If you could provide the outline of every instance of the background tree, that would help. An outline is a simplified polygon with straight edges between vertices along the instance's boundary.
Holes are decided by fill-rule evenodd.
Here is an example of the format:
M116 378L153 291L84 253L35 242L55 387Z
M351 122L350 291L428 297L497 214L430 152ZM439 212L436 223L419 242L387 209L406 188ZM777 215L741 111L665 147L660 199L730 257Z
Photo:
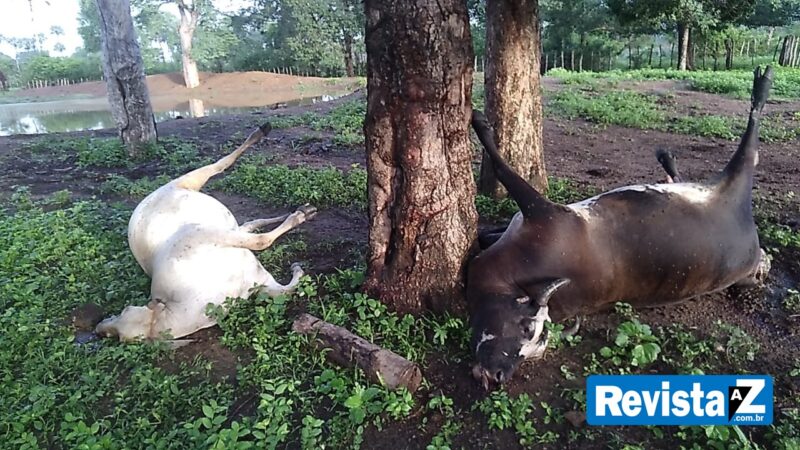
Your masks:
M100 33L100 20L95 0L80 0L79 7L78 24L78 32L83 42L83 48L88 53L93 53L100 52L102 47L102 39Z
M181 48L181 55L183 75L185 85L189 88L194 88L200 85L199 75L196 62L192 52L194 33L197 27L202 12L210 7L210 0L175 0L179 10L180 18L179 33Z
M299 0L255 0L254 5L232 16L232 24L240 46L233 65L246 70L270 69L292 67L303 73L333 76L360 73L364 59L364 15L359 2L352 0L322 0L314 2Z
M485 88L486 114L496 133L499 150L510 166L540 192L547 192L547 181L542 146L542 110L540 84L540 46L538 0L488 0L486 8L486 30L487 60L485 72ZM499 198L505 195L505 191L497 181L489 158L484 154L480 177L480 192Z
M132 0L131 4L134 24L147 74L166 71L175 71L178 67L174 60L176 56L181 54L180 39L178 35L179 21L174 15L162 9L163 0Z
M702 33L740 20L752 14L755 6L753 0L668 0L656 2L645 0L608 0L608 4L611 10L619 19L623 25L659 22L665 27L673 27L677 30L678 50L677 66L678 70L686 70L691 68L692 33Z
M224 16L215 10L211 10L202 16L195 33L192 54L200 68L217 72L221 72L229 67L230 57L235 51L239 38L234 34L230 17Z
M472 42L476 61L482 61L486 55L486 0L467 0L470 19ZM484 70L481 66L479 69Z
M122 140L132 157L138 156L144 144L157 140L155 121L150 101L143 68L143 64L133 25L129 0L97 0L102 40L104 71L107 84L109 103Z
M393 2L366 0L367 106L365 129L368 173L369 219L369 246L366 290L400 311L419 311L424 308L444 309L463 296L463 269L468 251L475 238L477 218L474 203L475 186L471 169L472 151L469 135L473 57L466 2L455 0Z

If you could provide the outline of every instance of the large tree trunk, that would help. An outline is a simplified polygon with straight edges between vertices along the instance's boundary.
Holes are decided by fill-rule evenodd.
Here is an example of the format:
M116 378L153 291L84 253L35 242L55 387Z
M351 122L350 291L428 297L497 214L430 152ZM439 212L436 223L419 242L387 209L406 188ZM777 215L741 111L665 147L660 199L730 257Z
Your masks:
M678 59L677 70L687 70L688 66L689 40L689 36L690 28L683 24L678 24Z
M468 14L464 0L412 0L405 2L366 0L367 90L368 94L365 130L368 173L369 217L369 246L366 291L400 311L419 311L426 308L438 310L453 308L463 296L463 275L467 254L476 236L475 186L471 165L473 153L469 135L471 111L472 53Z
M122 140L128 149L129 155L133 157L137 156L143 144L157 140L156 126L147 88L142 59L132 22L129 0L96 0L99 13L102 39L103 67L111 110Z
M547 191L547 180L542 148L542 110L539 67L539 35L538 0L489 0L486 7L486 37L488 61L485 76L486 114L496 133L501 154L512 168L542 193ZM506 193L495 177L490 159L484 154L480 174L480 192L496 198L504 197Z
M200 85L198 70L196 62L191 54L193 35L199 19L199 12L196 5L187 6L183 0L177 0L180 16L179 34L181 47L181 55L183 74L185 85L189 88L194 88Z

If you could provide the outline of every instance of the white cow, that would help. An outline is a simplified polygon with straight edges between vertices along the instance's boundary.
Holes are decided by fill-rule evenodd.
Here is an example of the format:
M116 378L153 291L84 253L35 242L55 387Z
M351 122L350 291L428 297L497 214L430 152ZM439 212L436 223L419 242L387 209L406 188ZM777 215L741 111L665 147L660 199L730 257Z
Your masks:
M231 166L245 150L270 132L270 126L266 124L252 133L242 145L229 155L210 165L197 169L162 186L145 198L134 211L129 223L128 242L136 260L152 280L150 302L145 306L127 306L119 316L109 317L96 326L96 334L104 336L118 336L121 341L166 337L179 338L216 324L215 320L205 314L208 304L220 305L228 298L247 297L255 287L272 296L289 293L295 289L303 272L298 264L292 264L293 277L288 285L281 285L264 269L252 251L266 249L280 236L311 218L316 212L315 208L305 205L292 214L274 218L256 220L239 225L231 212L221 202L199 191L210 178ZM268 233L257 233L258 228L282 221L278 227Z

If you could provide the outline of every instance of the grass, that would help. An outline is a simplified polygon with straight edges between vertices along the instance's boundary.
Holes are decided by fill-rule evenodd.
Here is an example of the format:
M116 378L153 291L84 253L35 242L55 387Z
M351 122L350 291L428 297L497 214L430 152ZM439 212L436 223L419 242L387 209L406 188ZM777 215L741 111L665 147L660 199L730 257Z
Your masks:
M76 345L70 326L63 321L73 307L92 300L114 313L125 305L146 303L148 281L125 246L125 228L130 209L95 202L70 203L70 196L63 191L37 204L22 191L16 193L10 209L0 211L0 330L7 338L0 352L0 407L0 438L8 447L133 448L258 448L262 447L339 448L369 447L363 438L367 426L383 427L422 414L421 428L431 432L430 449L450 448L469 414L481 413L489 430L509 430L523 446L585 441L625 441L613 431L561 428L566 410L528 394L512 395L499 390L462 409L428 383L429 395L413 396L405 391L392 392L368 382L361 372L335 367L310 347L306 337L291 332L291 320L298 310L306 310L330 322L345 327L424 366L433 353L454 361L468 359L468 327L462 319L445 316L414 316L393 314L384 304L358 291L365 274L359 269L342 269L336 274L304 279L296 296L272 298L257 296L229 304L229 311L215 310L222 331L221 344L236 354L249 356L238 361L236 384L214 375L215 364L201 357L189 362L178 360L173 352L154 344L118 344L110 340L88 345ZM718 323L707 337L677 325L666 328L650 327L629 306L619 305L616 323L601 346L588 347L586 340L576 340L552 350L585 353L583 373L710 373L751 368L760 350L755 340L733 325ZM688 427L677 430L675 436L688 447L750 446L750 437L736 427ZM309 249L301 237L289 237L259 256L269 267L286 267ZM786 414L763 441L772 448L789 448L799 437L800 419ZM565 201L584 194L569 181L551 180L552 195ZM585 392L555 385L576 410L585 405ZM581 371L566 360L560 371L568 381ZM245 418L236 414L243 400L252 403ZM661 428L652 427L653 440L667 439ZM437 426L427 422L433 415L441 418Z
M643 321L630 305L618 303L612 318L617 324L608 332L600 331L601 340L605 338L605 345L587 348L586 339L566 346L552 345L550 358L561 358L560 352L583 353L583 368L579 367L566 356L560 370L565 382L556 381L554 389L561 390L563 399L567 400L567 409L563 411L541 402L541 419L528 416L535 406L526 392L513 397L503 392L496 392L473 406L483 412L490 429L512 429L523 444L552 442L549 437L538 433L536 427L561 421L566 410L584 411L586 407L586 395L583 389L575 388L576 371L585 376L596 374L642 374L665 373L689 374L758 372L754 362L760 348L753 338L739 328L727 323L717 322L709 335L703 335L682 325L671 325L667 327L652 327ZM693 449L706 448L763 448L754 443L750 430L734 426L713 426L679 427L670 432L670 428L648 426L641 429L651 435L645 441L632 441L611 430L592 427L569 431L566 435L556 436L559 442L594 442L600 439L612 448L658 448L668 445L675 446L674 439L680 440L681 448ZM790 408L783 417L776 416L775 424L761 441L768 448L793 448L800 437L800 415ZM530 441L530 436L537 436L538 440Z
M346 102L333 108L325 115L314 112L306 112L300 115L279 117L270 120L274 128L288 128L305 126L317 131L328 130L335 132L333 141L338 144L348 146L364 145L363 126L366 111L366 101L362 99Z
M784 308L789 314L796 315L800 315L800 291L797 289L788 289L785 297L782 303Z
M200 157L196 144L169 137L160 139L157 143L148 144L143 149L142 153L136 158L129 157L126 149L118 138L91 138L85 137L49 138L45 137L32 142L24 148L35 158L50 158L54 157L62 161L73 160L79 168L131 168L152 161L157 161L162 163L166 169L173 173L182 173L205 163L204 159Z
M0 378L3 382L0 398L0 438L5 446L16 448L58 447L81 448L272 448L285 445L309 448L359 446L366 426L405 419L415 407L416 400L406 391L391 392L367 382L362 373L327 364L322 354L311 349L306 337L291 332L292 312L301 307L333 323L347 326L356 332L421 364L431 352L465 347L467 326L460 318L400 316L387 310L386 306L357 292L364 274L357 270L342 270L336 275L304 280L297 296L272 298L261 296L238 301L225 315L219 311L224 346L252 355L238 372L239 395L230 380L212 381L213 364L201 358L182 364L163 346L151 344L119 344L109 340L78 346L65 319L72 308L85 302L97 302L113 313L128 304L146 302L148 281L127 250L124 231L130 210L94 202L81 202L47 212L21 193L15 198L14 211L0 210L0 329L6 338L0 353ZM254 393L254 415L236 419L234 400L243 392ZM290 252L278 249L264 259L279 264ZM453 435L452 427L442 431L442 440Z
M159 187L169 182L171 178L165 175L163 175L153 178L145 177L135 180L131 180L121 175L111 174L107 178L100 186L99 191L103 194L113 194L130 197L134 199L141 200Z
M629 91L605 91L566 89L555 92L548 106L557 115L570 119L581 118L600 125L614 125L632 128L658 130L676 133L735 140L741 136L746 126L746 120L728 116L706 115L681 116L670 113L668 107L662 104L658 96ZM787 141L795 139L800 135L800 128L793 122L781 117L767 116L763 119L760 136L763 142Z
M366 189L366 170L355 166L345 173L333 167L323 168L298 167L293 168L283 165L262 165L252 160L245 160L238 163L236 167L222 179L211 183L212 188L216 187L228 191L247 195L277 206L295 206L309 203L318 207L352 207L366 209L367 194Z
M604 72L572 72L562 69L549 70L547 75L557 78L566 84L575 85L591 85L598 82L615 83L622 81L667 80L687 80L693 89L704 92L727 95L737 98L749 99L752 87L753 77L753 70L708 71L679 71L672 69L643 69L627 71L616 70ZM800 69L774 66L775 73L775 79L772 90L772 99L795 100L800 99Z

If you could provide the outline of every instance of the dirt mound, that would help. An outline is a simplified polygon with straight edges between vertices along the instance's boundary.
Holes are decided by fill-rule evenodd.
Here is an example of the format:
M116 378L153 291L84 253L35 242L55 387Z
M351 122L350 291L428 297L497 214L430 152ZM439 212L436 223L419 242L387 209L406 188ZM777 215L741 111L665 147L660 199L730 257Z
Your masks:
M313 77L304 77L263 72L200 73L201 84L197 88L189 89L184 86L182 74L177 72L147 76L147 83L150 95L154 103L178 103L194 99L207 100L218 106L259 106L265 104L286 101L300 97L316 96L341 88L343 94L358 85L357 79L329 79ZM18 91L16 95L22 98L35 99L54 99L66 97L90 97L104 98L107 94L105 81L94 81L65 86L52 86Z

